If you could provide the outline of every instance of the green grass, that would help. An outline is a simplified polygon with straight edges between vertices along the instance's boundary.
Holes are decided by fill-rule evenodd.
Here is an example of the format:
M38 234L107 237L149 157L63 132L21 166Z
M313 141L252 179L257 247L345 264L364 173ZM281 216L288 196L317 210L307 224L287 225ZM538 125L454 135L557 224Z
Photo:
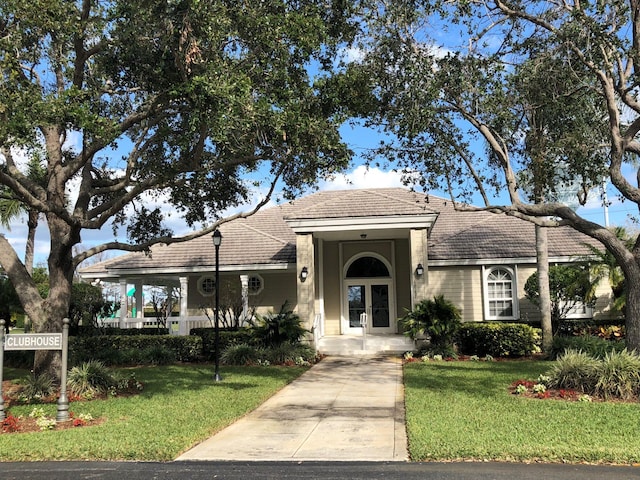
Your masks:
M410 456L415 461L455 460L468 459L482 460L610 463L625 464L640 462L640 438L639 431L640 405L634 404L593 402L589 403L524 398L508 393L508 385L521 378L533 380L550 368L550 362L516 361L512 362L450 362L410 363L405 369L406 409Z
M510 394L507 387L517 379L533 379L550 368L550 362L516 361L512 362L437 362L408 364L405 369L407 424L411 459L417 461L474 459L478 460L576 462L629 464L640 462L640 404L608 403L590 403L529 399ZM297 367L223 367L223 383L212 382L212 366L174 366L135 368L136 377L146 385L143 393L132 397L86 402L73 402L70 409L77 414L86 413L107 419L103 425L58 431L0 435L0 461L51 460L152 460L169 461L254 408L305 370ZM33 406L11 407L10 414L27 416ZM16 378L28 375L26 371L5 369L4 378ZM56 405L46 405L47 414L55 417Z
M0 461L73 460L172 460L195 444L207 438L257 406L285 385L301 374L305 369L296 367L223 367L223 383L213 383L213 369L209 366L174 366L134 368L136 378L146 386L140 395L87 402L71 402L70 408L76 415L82 413L107 419L103 425L76 428L67 430L11 434L0 434ZM15 416L28 416L34 406L14 406L8 411ZM6 369L4 379L15 378L20 372L24 377L28 372ZM46 414L55 417L56 405L45 405Z

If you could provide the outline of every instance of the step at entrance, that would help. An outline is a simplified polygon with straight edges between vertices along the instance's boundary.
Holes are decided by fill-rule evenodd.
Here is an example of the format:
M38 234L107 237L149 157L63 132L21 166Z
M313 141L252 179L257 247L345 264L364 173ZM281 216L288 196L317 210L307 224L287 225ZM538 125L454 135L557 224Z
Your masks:
M409 351L414 351L415 345L411 339L402 335L374 335L370 334L363 340L363 336L349 335L325 336L319 340L317 346L319 353L326 355L345 356L372 355L401 355Z

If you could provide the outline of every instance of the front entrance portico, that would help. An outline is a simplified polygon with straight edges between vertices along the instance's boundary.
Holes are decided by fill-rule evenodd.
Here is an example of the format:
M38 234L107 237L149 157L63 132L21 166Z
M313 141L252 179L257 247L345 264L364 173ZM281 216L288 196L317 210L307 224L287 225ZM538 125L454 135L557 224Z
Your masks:
M365 334L379 336L399 336L397 321L418 302L425 298L428 272L427 243L428 230L436 219L434 214L425 213L421 215L336 218L285 219L296 235L296 249L298 271L297 311L309 329L314 328L314 341L318 342L324 336L361 336ZM305 266L307 274L304 279L300 274ZM365 320L365 326L360 325L361 320Z

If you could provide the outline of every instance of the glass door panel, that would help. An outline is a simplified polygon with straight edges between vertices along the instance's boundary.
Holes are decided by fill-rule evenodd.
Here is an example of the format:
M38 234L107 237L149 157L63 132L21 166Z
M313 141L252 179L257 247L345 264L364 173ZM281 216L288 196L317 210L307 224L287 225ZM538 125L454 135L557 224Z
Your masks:
M348 310L349 328L360 328L360 315L366 312L367 303L366 290L365 285L350 285L347 292L348 298Z
M374 284L370 286L371 296L372 328L387 328L390 326L389 297L389 286L385 284L381 285Z

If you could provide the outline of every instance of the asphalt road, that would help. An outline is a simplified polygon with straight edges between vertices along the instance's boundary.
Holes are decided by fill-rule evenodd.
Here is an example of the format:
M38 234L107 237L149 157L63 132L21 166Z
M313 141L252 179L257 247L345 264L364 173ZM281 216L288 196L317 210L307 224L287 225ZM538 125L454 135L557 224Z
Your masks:
M168 463L124 462L30 462L24 463L12 462L0 463L0 480L96 479L105 480L179 479L188 480L221 479L225 480L308 479L338 479L361 480L375 479L396 480L543 480L547 479L580 480L609 479L614 480L640 479L640 467L597 466L552 464L480 463L417 463L395 462L172 462Z

